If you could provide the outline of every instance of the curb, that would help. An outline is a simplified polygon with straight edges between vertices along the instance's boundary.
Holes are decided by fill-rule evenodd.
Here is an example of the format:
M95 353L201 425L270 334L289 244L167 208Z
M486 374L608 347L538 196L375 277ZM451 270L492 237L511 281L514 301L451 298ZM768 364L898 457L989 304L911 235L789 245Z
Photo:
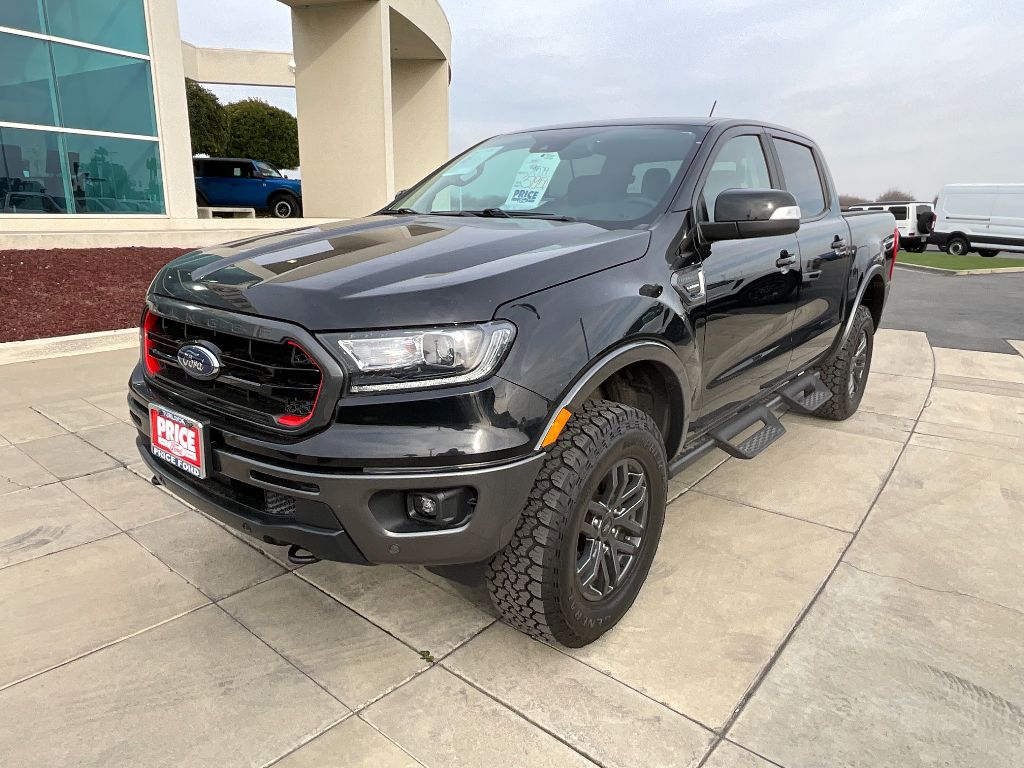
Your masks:
M138 327L118 330L97 332L57 337L0 343L0 366L8 364L27 362L85 354L133 348L139 345Z
M936 267L906 263L897 261L896 266L908 270L941 275L954 276L987 275L994 274L1017 273L1024 273L1024 267L1009 267L986 269L954 270Z

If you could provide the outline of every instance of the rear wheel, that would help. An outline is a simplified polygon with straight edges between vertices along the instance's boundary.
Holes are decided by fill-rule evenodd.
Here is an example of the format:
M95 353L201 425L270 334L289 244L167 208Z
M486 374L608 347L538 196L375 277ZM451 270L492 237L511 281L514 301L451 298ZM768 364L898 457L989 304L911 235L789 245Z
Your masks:
M862 305L857 308L851 332L844 345L819 367L820 378L834 396L813 414L818 417L838 421L851 417L858 409L867 384L872 359L874 327L872 316L867 307Z
M635 408L608 401L588 402L575 414L544 463L510 543L488 565L488 583L493 602L506 622L527 634L573 647L587 645L615 625L631 606L645 580L659 543L664 519L667 488L667 467L662 437L650 417Z
M950 255L959 256L967 255L970 251L970 246L967 240L961 237L954 237L949 240L947 244L947 251Z
M994 257L998 255L1001 251L994 249L979 249L978 253L983 257Z
M299 217L299 205L297 200L293 195L285 193L275 196L270 202L270 209L272 217L281 219Z

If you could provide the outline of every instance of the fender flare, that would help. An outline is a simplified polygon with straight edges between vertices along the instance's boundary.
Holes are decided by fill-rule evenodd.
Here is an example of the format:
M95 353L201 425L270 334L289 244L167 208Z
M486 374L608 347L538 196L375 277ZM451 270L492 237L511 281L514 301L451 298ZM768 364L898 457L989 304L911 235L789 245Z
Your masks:
M837 338L830 352L843 347L852 331L855 318L856 310L861 304L868 286L876 275L882 275L884 272L884 266L875 262L866 271L860 283L855 299L849 306L848 316L844 322L842 333Z
M649 340L636 340L612 349L593 361L578 375L553 408L534 449L541 450L544 437L548 432L563 409L574 412L591 397L601 384L612 375L632 364L639 362L651 363L668 373L665 378L669 391L671 413L669 434L663 436L666 443L667 456L670 460L678 451L688 430L691 407L690 387L682 363L673 350L663 343Z

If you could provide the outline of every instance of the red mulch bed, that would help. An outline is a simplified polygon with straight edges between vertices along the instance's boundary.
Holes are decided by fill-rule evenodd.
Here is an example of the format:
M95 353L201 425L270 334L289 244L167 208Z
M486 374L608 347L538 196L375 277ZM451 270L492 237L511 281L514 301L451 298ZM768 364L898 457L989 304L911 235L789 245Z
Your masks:
M130 247L125 248L63 249L0 251L0 342L12 341L133 327L138 325L146 290L157 271L168 262L192 249Z

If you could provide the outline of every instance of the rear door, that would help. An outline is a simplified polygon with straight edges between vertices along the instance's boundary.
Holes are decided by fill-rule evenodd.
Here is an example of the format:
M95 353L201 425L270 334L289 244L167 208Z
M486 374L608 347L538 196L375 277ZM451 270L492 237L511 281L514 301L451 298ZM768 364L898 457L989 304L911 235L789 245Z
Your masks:
M814 146L797 136L772 129L771 143L780 171L784 188L794 195L801 210L801 224L797 236L800 258L793 270L798 274L799 284L793 332L793 354L788 366L788 371L797 371L827 351L838 334L843 318L843 298L846 294L846 284L854 250L849 240L849 229L841 214L823 162Z
M702 266L707 304L693 314L702 348L703 391L695 425L699 429L712 425L722 413L732 413L738 405L758 395L762 388L785 373L790 354L790 341L799 277L785 262L796 257L799 248L795 235L712 243ZM694 210L697 221L713 221L716 198L723 190L735 188L781 188L768 159L766 134L758 127L732 129L721 136L698 184Z
M217 160L208 160L203 163L204 168L203 175L200 180L201 184L201 189L212 206L235 206L232 187L233 181L233 169L235 164L229 161Z

